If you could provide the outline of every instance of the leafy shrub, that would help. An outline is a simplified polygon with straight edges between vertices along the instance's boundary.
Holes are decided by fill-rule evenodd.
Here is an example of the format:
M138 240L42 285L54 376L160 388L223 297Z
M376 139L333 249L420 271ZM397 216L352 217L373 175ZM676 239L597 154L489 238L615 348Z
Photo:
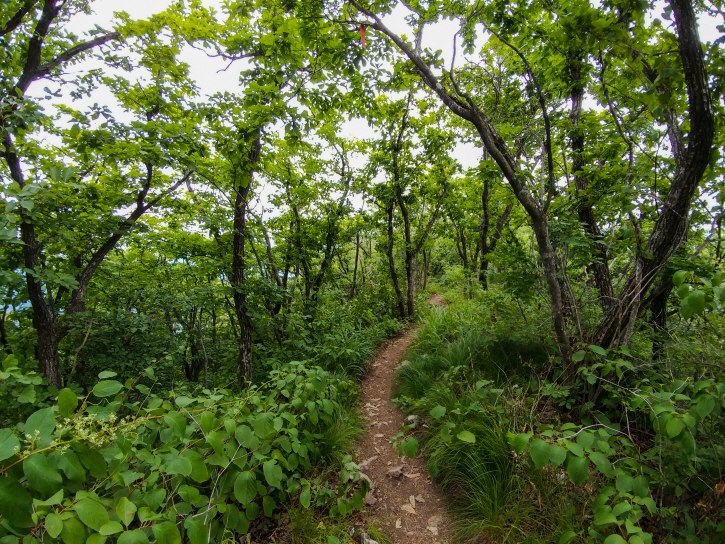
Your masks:
M155 373L149 367L140 378L121 384L112 372L104 372L88 397L80 398L70 388L60 391L54 404L33 412L22 424L0 430L0 540L5 544L36 541L99 544L111 538L122 544L155 542L199 544L222 541L226 532L242 534L274 525L280 504L295 499L304 507L326 508L332 516L348 514L353 508L362 508L367 486L349 457L343 457L337 484L313 478L313 468L323 460L336 457L339 441L333 440L335 421L354 398L353 383L333 378L328 372L296 363L271 371L268 382L246 389L244 397L232 396L228 390L205 390L193 398L182 391L158 395L153 393ZM0 378L18 380L16 368L10 360Z

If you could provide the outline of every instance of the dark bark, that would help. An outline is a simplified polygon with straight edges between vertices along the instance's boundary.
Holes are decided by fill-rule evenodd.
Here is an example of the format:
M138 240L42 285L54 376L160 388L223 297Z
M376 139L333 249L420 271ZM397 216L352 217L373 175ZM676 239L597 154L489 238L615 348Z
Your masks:
M685 77L688 98L689 130L686 148L675 115L666 116L675 163L675 170L669 191L660 209L660 213L647 242L644 252L638 252L634 270L623 287L616 304L605 314L591 338L592 342L605 347L611 347L628 341L633 331L635 321L639 315L641 300L654 281L658 273L682 244L687 234L689 213L695 193L709 162L714 133L714 119L702 49L698 34L696 18L692 4L687 0L671 0L677 30L679 51Z
M0 316L0 348L8 354L12 354L13 352L8 340L6 328L6 322L5 324L7 314L8 306L4 306L2 313Z
M343 193L331 212L327 219L327 226L325 236L325 243L323 253L323 257L318 270L306 291L307 293L305 314L310 322L314 321L317 309L319 293L331 267L334 254L339 238L339 223L343 216L352 178L343 150L340 155L341 159L341 171L340 173L344 188ZM308 271L311 267L308 264Z
M652 350L652 359L656 361L661 359L663 354L666 338L668 312L667 311L667 304L671 293L674 286L671 271L667 270L661 276L657 283L654 287L648 301L651 314L650 323L652 327L654 334Z
M572 83L570 120L571 126L572 170L577 197L577 209L579 220L588 236L590 241L590 249L592 253L592 259L589 265L593 273L599 296L599 303L605 312L610 309L615 299L613 286L609 270L609 264L608 253L604 238L594 215L593 200L589 192L589 181L584 172L585 163L584 152L585 138L580 126L582 107L585 89L582 79L582 60L578 58L571 58L569 65L569 70Z
M485 179L481 196L482 210L480 219L478 249L480 254L479 269L479 281L485 291L488 287L488 279L487 275L489 266L489 254L494 251L503 233L503 229L508 221L514 204L508 204L504 211L496 222L493 234L489 238L489 231L491 227L490 200L490 183L488 179Z
M387 225L386 254L390 274L396 298L396 306L398 315L401 320L407 318L406 311L406 307L403 295L400 287L395 263L394 252L394 228L393 221L394 203L392 200L386 205Z
M38 336L36 352L41 372L49 381L49 385L61 387L61 368L58 347L59 341L55 315L51 304L45 299L42 286L34 275L41 270L40 263L41 248L31 218L21 210L20 235L24 244L23 253L25 268L31 271L26 273L26 281L29 297L33 311L33 324ZM32 83L47 76L51 71L86 51L120 37L119 33L115 32L98 37L70 48L48 62L42 63L43 43L66 3L55 0L45 0L38 20L34 28L25 53L25 62L22 73L13 87L24 95ZM7 164L12 179L22 188L25 184L20 158L17 154L10 132L5 130L2 156ZM26 1L3 28L1 36L17 29L36 2ZM3 129L7 129L6 124L7 117L4 111L0 118Z
M356 234L355 247L355 255L354 262L353 275L350 292L350 299L354 298L356 293L357 279L358 271L358 267L360 248L360 235L359 230Z
M241 387L253 382L252 345L251 339L252 325L247 306L247 295L245 282L246 232L248 197L250 192L253 176L253 172L261 151L261 141L259 137L252 142L246 159L242 165L235 166L234 188L233 249L231 281L235 311L240 332L239 336L238 359L239 378Z

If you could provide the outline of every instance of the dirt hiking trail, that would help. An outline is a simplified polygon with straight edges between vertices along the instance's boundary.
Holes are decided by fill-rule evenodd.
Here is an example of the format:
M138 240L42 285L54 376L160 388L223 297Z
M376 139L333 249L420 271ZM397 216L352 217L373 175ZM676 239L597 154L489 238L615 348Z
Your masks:
M411 459L400 457L391 446L391 438L399 433L404 420L403 413L391 403L395 385L394 374L415 335L415 327L411 326L382 344L367 376L361 385L361 398L364 432L357 454L357 461L363 473L370 479L372 489L366 498L369 519L373 524L382 529L394 544L446 544L450 542L451 525L445 511L446 500L441 490L429 479L425 460L419 455ZM445 304L439 295L433 295L427 303L441 306Z

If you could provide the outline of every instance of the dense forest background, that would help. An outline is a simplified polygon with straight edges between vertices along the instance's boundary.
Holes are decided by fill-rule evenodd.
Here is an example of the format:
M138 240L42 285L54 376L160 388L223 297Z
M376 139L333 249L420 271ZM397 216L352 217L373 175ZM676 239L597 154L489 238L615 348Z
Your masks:
M450 490L460 538L513 542L720 542L725 532L723 320L723 71L722 38L703 43L698 36L698 16L722 24L721 3L613 1L402 2L410 35L398 35L385 24L394 2L227 1L219 12L199 1L178 1L144 21L119 12L111 29L96 25L80 35L66 28L94 7L88 0L6 0L0 3L0 177L3 205L0 221L0 543L202 543L265 535L282 522L311 523L306 510L338 520L361 508L368 485L349 456L356 434L355 386L379 343L415 320L422 326L400 376L398 404L420 417L404 429L396 446L411 456L421 449L433 477ZM239 75L236 87L203 97L183 57L193 47ZM425 46L427 34L442 19L458 25L451 59ZM443 294L449 306L430 310L422 303L430 291ZM352 134L350 120L368 123L370 134ZM463 149L476 149L472 168L458 160ZM333 527L320 542L345 541Z

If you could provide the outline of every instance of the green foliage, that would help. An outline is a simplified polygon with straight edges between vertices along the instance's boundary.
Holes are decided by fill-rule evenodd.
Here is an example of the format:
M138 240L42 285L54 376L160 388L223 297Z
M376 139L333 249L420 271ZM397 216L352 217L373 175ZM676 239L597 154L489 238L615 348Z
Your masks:
M323 370L294 363L270 372L269 381L249 389L244 397L231 396L227 390L205 390L194 396L171 392L160 396L149 392L155 375L150 368L141 378L123 383L110 379L100 381L82 405L66 390L59 392L57 402L35 412L13 429L3 429L0 435L0 495L13 500L0 500L4 542L14 542L29 533L48 542L74 543L104 537L126 544L154 541L180 544L182 537L194 543L220 541L227 530L240 534L278 522L280 505L296 497L305 508L323 508L332 516L344 515L362 506L368 483L359 479L357 468L339 449L350 445L335 429L354 396L351 383L337 379ZM315 466L338 455L342 468L337 486L312 476Z
M507 429L527 418L524 390L509 383L520 375L525 382L532 369L540 369L548 360L545 348L520 345L515 340L528 333L524 329L513 336L509 330L507 342L496 321L486 321L492 316L499 317L498 312L490 311L488 304L507 300L500 293L490 292L481 299L456 303L442 309L434 308L426 317L407 358L409 362L399 369L398 402L419 416L419 420L405 429L397 438L400 454L408 454L418 442L427 459L429 474L452 493L457 532L464 538L475 538L483 534L503 542L541 542L556 537L576 526L574 512L578 505L561 492L560 485L550 474L537 474L532 478L526 466L513 456L506 438ZM500 304L503 315L508 309L505 304ZM553 456L560 461L561 455L556 452ZM519 439L519 449L526 445Z

